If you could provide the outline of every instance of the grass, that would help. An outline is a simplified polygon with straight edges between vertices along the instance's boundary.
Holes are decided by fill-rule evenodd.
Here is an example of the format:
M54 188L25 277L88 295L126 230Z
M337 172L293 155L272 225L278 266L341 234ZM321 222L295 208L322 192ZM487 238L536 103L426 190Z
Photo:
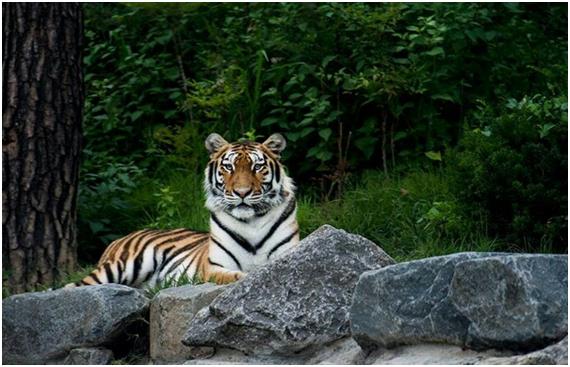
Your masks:
M146 295L151 299L155 297L161 290L173 287L177 287L187 285L196 285L205 283L205 281L196 275L190 278L187 274L183 274L177 279L166 279L152 287L146 288Z
M150 179L145 181L129 198L129 202L133 210L146 214L133 220L133 228L178 228L183 227L207 232L209 221L209 214L204 205L203 183L201 175L185 175L175 171L159 183L157 188L157 181Z
M377 244L398 261L403 261L464 251L492 251L498 247L498 242L486 236L485 219L474 220L467 215L451 192L446 179L440 172L428 171L420 171L409 173L402 177L386 178L381 172L373 171L364 173L361 181L346 192L341 200L319 203L307 198L300 198L298 215L302 236L306 236L321 225L326 223L366 237Z
M47 290L56 289L64 287L67 283L74 283L82 279L88 275L93 269L94 265L82 264L78 268L75 272L68 274L64 274L60 279L56 280L53 284L49 285L39 285L33 289L34 292L47 291ZM2 299L6 298L12 295L8 286L8 280L10 276L10 270L3 269L2 274Z

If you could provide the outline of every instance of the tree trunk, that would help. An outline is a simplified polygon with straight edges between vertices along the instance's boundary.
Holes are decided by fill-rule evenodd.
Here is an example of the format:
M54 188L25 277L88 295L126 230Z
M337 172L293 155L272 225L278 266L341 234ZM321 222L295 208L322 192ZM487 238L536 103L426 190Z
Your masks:
M2 218L4 263L8 263L10 291L16 293L31 290L39 284L51 285L58 277L76 269L76 210L83 101L82 48L83 36L82 13L80 5L71 3L3 3L3 167L3 213Z

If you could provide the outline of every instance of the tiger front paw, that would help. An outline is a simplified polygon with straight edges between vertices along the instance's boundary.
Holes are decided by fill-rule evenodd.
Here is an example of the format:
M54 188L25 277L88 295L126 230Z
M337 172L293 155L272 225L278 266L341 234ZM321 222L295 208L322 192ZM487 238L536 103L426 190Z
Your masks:
M235 282L245 277L246 273L239 271L225 271L227 272L222 272L214 274L210 279L210 281L212 281L217 284L227 284Z

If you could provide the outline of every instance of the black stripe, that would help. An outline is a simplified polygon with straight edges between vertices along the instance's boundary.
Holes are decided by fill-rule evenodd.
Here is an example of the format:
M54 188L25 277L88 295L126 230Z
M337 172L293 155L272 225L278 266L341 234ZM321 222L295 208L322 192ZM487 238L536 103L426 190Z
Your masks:
M130 284L136 284L139 276L140 269L142 265L142 258L144 253L144 249L142 249L137 255L133 261L133 273L132 280Z
M267 256L268 260L272 254L280 247L287 243L298 233L298 229L289 236L280 242L275 246L274 246L268 254Z
M154 237L149 239L145 238L146 241L142 246L138 246L142 243L144 237L148 235L142 236L136 246L141 248L137 249L138 253L133 261L133 273L132 280L130 284L137 284L137 281L139 278L143 260L144 260L144 254L150 242L165 237L182 232L186 231L186 229L179 229L158 234ZM182 237L184 238L188 236L194 234L192 233L181 236L175 237L171 239L164 241L154 247L159 246L172 240L178 239ZM152 268L146 275L145 273L144 279L148 279L149 275L154 272Z
M148 281L150 277L154 274L155 274L155 271L149 271L144 277L141 281L141 284L143 284Z
M95 282L101 284L102 284L102 283L98 277L95 273L91 273L90 275Z
M260 249L264 244L273 234L283 222L289 218L295 210L296 204L295 200L291 200L288 205L285 209L281 214L277 221L275 222L262 240L256 245L256 249Z
M211 261L210 257L209 259L208 257L208 261L210 265L218 266L223 268L223 266L215 262Z
M163 263L161 267L157 273L161 274L160 273L165 270L168 270L167 273L170 272L170 269L167 269L168 264L179 255L184 252L193 250L192 249L192 248L188 249L188 245L175 251L170 258L169 258ZM186 255L182 257L176 262L175 262L174 266L178 266L179 265L181 261L185 260L185 259L188 254L186 254Z
M229 255L236 264L237 265L239 270L241 271L242 269L241 265L237 258L228 250L223 246L216 240L212 237L212 241Z
M189 251L203 243L205 241L207 241L208 237L205 237L203 240L199 241L193 242L173 252L172 256L171 256L162 263L159 270L156 272L158 273L162 272L171 261L182 252Z
M230 230L224 225L223 225L214 213L212 213L211 216L215 223L224 231L237 243L243 248L250 253L255 254L256 254L256 248L253 246L246 240L241 236Z
M130 238L121 246L122 250L121 255L118 257L124 261L128 260L129 254L129 250L131 245L135 240L138 245L142 237L146 237L149 234L156 231L157 230L147 229L146 229L141 232L135 235ZM122 256L125 255L126 253L126 256Z
M155 245L153 251L154 253L153 260L157 260L155 258L157 248L165 244L169 243L183 240L187 238L196 234L195 232L191 232L183 235L168 239ZM163 260L174 247L174 246L163 251ZM144 252L144 250L137 255L137 259L141 257L139 266L142 265L142 255ZM156 265L157 267L156 261L153 262L154 267L149 273L157 272ZM172 232L177 233L181 230L171 231L172 236ZM148 279L148 274L146 274L145 279ZM164 264L163 262L161 269L163 268ZM137 264L135 261L135 269ZM138 273L137 275L138 278ZM137 271L138 272L138 268Z
M279 183L281 178L281 168L278 164L274 164L276 182Z
M208 165L208 182L212 183L213 182L212 177L213 179L214 166L215 162L210 162Z
M157 258L158 250L155 249L154 253L153 254L153 269L157 269L158 263Z
M197 232L191 231L189 231L189 233L176 237L166 240L154 246L157 247L158 247L168 243L181 241L191 236L196 236L194 235L202 234ZM203 239L194 242L192 243L201 242L203 241ZM207 239L209 237L205 236L204 239Z
M186 260L186 256L179 258L175 263L173 263L168 272L169 274L171 271L175 271L180 265L180 264ZM187 266L183 272L184 274L187 270L189 265L190 266L192 264L192 260L188 266Z
M115 283L114 279L114 275L112 271L109 263L105 263L104 266L104 267L107 277L109 283Z
M117 264L118 278L117 283L122 284L122 280L123 270L124 264L119 260L118 259Z
M91 285L83 280L82 280L79 282L74 283L78 286L83 285Z

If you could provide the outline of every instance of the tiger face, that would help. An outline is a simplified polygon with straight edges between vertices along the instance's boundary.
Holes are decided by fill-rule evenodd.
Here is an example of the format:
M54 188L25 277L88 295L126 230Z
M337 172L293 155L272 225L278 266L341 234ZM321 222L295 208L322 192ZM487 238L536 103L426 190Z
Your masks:
M289 195L294 195L294 186L291 178L287 176L283 167L279 160L281 151L285 148L286 142L281 134L273 134L264 143L250 142L239 142L230 144L218 134L212 134L205 140L205 145L210 154L210 160L205 171L205 180L204 185L207 197L206 206L212 212L223 211L240 220L248 220L257 216L262 216L278 205L282 204Z

